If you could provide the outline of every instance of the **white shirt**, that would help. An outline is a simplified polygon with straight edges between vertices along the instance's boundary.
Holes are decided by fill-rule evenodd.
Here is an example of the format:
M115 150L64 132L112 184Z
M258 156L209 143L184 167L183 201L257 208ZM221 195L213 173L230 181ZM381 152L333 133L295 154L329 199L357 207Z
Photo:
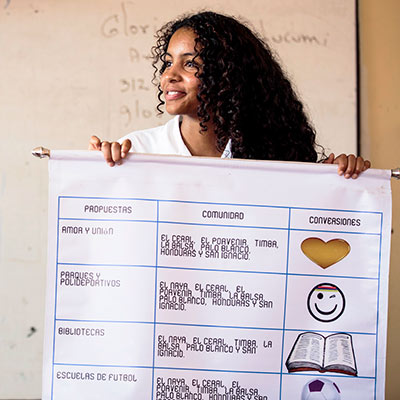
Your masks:
M157 154L172 155L191 156L191 153L183 141L179 127L180 123L180 116L176 116L164 125L144 130L136 131L130 133L118 140L121 144L125 139L130 139L132 143L132 147L130 151L138 153ZM231 158L231 143L229 141L220 158Z

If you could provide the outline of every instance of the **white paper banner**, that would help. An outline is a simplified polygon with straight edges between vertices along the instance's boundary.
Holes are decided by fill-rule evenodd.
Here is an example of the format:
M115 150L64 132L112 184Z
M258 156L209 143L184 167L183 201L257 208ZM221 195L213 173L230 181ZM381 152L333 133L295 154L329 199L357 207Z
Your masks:
M46 324L44 362L43 399L191 399L219 400L324 399L384 399L388 274L391 210L390 171L369 170L356 180L346 180L336 174L336 166L307 164L140 155L131 155L122 166L109 168L97 152L53 152L50 162L49 246Z

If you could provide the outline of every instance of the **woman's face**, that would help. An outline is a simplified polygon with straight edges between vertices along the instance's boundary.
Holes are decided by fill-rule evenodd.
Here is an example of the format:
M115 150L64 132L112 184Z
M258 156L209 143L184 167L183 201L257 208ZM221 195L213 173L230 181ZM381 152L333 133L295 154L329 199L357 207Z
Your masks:
M186 115L192 117L197 118L197 110L199 103L197 97L200 82L196 75L201 67L201 60L196 56L195 45L196 34L190 29L186 28L181 28L174 33L171 38L164 59L165 69L161 77L161 88L163 92L166 104L166 111L172 115Z

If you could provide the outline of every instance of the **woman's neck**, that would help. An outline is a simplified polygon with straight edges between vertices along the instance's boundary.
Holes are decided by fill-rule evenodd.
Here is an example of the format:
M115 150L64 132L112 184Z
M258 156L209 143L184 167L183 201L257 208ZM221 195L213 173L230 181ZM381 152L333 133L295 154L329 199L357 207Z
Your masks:
M184 142L187 147L192 155L195 156L220 157L222 152L217 149L217 145L216 138L212 124L207 124L207 131L201 132L200 124L198 119L192 118L187 116L183 116L182 121L180 125L180 131Z

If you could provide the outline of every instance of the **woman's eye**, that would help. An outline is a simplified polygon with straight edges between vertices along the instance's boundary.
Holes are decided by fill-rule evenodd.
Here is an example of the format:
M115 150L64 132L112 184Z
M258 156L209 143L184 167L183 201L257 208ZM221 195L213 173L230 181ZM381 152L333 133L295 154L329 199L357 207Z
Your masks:
M172 61L170 60L162 59L162 68L165 69L171 67L172 63Z
M186 62L185 65L190 68L197 68L197 66L198 66L196 62L192 60L190 60Z

